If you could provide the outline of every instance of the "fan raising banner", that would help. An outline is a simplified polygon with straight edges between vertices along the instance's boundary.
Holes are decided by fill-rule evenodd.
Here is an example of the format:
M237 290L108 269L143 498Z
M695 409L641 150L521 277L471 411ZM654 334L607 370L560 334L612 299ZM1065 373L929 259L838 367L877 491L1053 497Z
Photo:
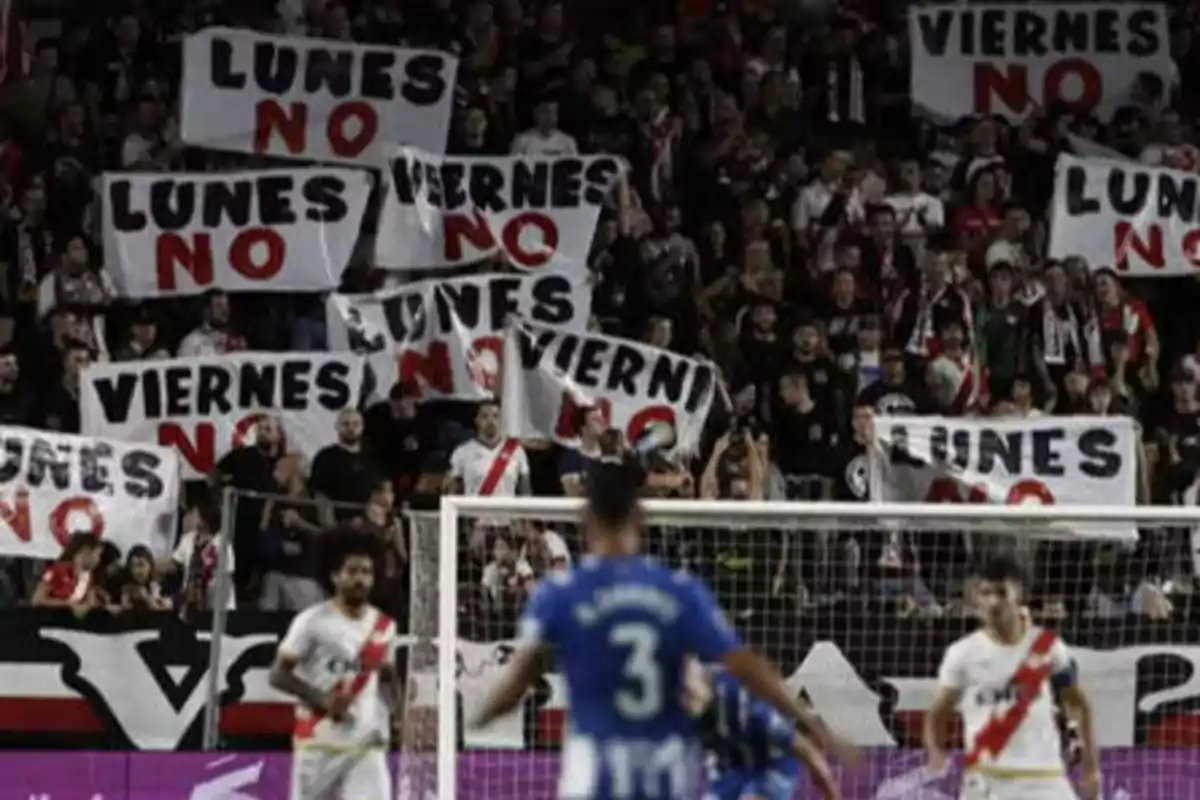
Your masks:
M1016 505L1031 503L1066 506L1131 505L1136 503L1138 433L1135 422L1127 416L1011 418L880 417L875 420L874 445L870 452L870 497L872 502L981 503ZM1128 524L1088 524L1087 534L1098 538L1137 539L1136 528Z
M909 27L912 55L912 101L943 117L957 118L968 115L998 115L1019 120L1038 110L1062 103L1079 113L1108 113L1131 102L1131 95L1143 75L1157 76L1168 87L1175 73L1169 50L1166 6L1116 3L1049 3L998 5L934 4L909 7Z
M179 465L175 454L168 449L107 439L68 435L42 430L0 426L0 449L4 454L4 466L0 473L0 556L56 560L72 533L91 532L115 544L124 552L137 545L149 546L153 552L164 556L173 542L179 490Z
M336 441L336 419L342 408L355 407L361 396L364 377L363 360L346 353L241 353L152 361L92 364L81 380L81 412L83 429L135 442L151 442L176 449L182 459L185 479L205 478L221 458L236 447L254 444L256 428L266 417L279 421L288 452L299 452L311 460L319 449Z
M585 328L590 314L591 284L586 273L493 274L415 283L372 295L331 295L326 304L330 348L365 355L383 394L397 381L416 381L424 399L450 398L476 400L494 396L500 389L500 371L504 333L511 317L517 316L579 332Z
M200 147L316 161L349 162L379 166L399 142L438 152L444 151L449 130L458 62L454 56L438 51L359 44L332 40L270 35L242 29L208 28L185 38L181 133L184 143Z
M1062 154L1057 161L1053 213L1049 248L1052 258L1083 257L1093 269L1107 266L1134 277L1171 277L1200 275L1200 209L1197 204L1200 178L1192 172L1141 165L1137 162L1078 157Z
M557 269L584 270L601 209L623 167L620 160L611 156L483 157L440 157L412 148L400 148L390 162L390 180L381 209L375 255L378 266L397 270L465 266L499 254L517 269L547 271Z
M322 168L207 174L109 173L102 177L103 234L108 265L121 296L140 298L199 294L214 288L240 292L317 292L335 290L354 250L372 183L364 170Z
M650 423L668 423L675 432L675 448L684 452L696 452L719 379L712 365L638 342L592 333L577 333L523 323L508 329L505 340L502 403L505 435L521 438L551 438L563 444L575 444L578 411L582 408L599 408L609 426L621 431L626 442L637 441Z

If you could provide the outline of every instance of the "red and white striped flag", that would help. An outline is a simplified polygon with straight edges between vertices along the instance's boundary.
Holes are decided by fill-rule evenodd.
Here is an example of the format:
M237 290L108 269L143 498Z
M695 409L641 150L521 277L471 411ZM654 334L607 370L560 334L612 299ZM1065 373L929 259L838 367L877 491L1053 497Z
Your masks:
M22 78L29 73L31 62L28 28L19 8L22 0L0 0L0 85L9 84Z

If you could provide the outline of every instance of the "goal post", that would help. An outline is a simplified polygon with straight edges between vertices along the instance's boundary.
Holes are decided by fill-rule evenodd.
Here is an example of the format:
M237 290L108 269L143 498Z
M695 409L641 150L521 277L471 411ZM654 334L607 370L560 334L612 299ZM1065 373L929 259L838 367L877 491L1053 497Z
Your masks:
M1062 570L1079 570L1079 582L1106 580L1091 564L1136 562L1137 531L1156 530L1175 543L1155 556L1165 567L1136 571L1175 578L1174 591L1191 590L1177 578L1190 569L1189 531L1200 526L1199 508L1171 507L818 503L678 500L645 500L647 528L673 538L683 566L710 575L716 551L733 550L780 566L769 576L790 587L782 594L756 577L734 579L713 589L749 643L786 653L798 663L780 663L790 688L804 692L822 714L869 752L866 769L842 776L847 798L955 797L951 784L923 786L918 738L901 731L931 700L936 662L947 644L974 624L970 602L964 602L970 567L950 582L920 577L963 539L979 534L973 558L993 543L1032 541L1050 548L1086 547L1085 561L1062 561L1048 581L1064 581ZM494 534L516 528L571 540L578 558L582 541L576 529L583 501L567 498L444 496L438 514L412 514L413 630L422 623L437 642L424 669L410 661L409 719L423 728L404 749L397 780L401 800L451 798L551 800L557 775L555 742L567 713L559 682L544 690L543 707L553 710L514 722L511 737L465 730L486 678L498 674L513 636L511 609L464 629L465 592L479 584L467 542L472 539L506 553L521 547L521 534ZM1128 587L1107 589L1126 616L1093 608L1094 589L1065 617L1050 615L1069 645L1088 656L1080 671L1086 684L1098 687L1107 796L1145 797L1186 796L1200 772L1200 724L1192 731L1175 704L1188 680L1159 658L1187 660L1200 673L1200 630L1187 602L1155 611L1132 599ZM867 554L850 552L864 541L891 540L914 540L926 562L897 580L863 586L854 575L875 573ZM1162 702L1149 712L1138 694L1147 683L1137 670L1154 670ZM1123 526L1130 532L1124 547L1110 531Z

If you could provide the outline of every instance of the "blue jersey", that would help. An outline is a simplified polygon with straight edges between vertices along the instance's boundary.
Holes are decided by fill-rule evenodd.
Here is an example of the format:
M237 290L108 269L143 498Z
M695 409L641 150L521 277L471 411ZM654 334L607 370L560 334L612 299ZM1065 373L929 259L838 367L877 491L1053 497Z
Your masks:
M706 661L718 661L741 645L708 590L691 576L671 571L646 557L601 557L588 556L571 573L554 575L542 581L531 596L520 626L521 645L545 645L557 649L557 661L567 686L571 729L564 747L558 797L573 800L674 800L692 797L690 786L697 746L694 723L680 704L685 661L692 653Z
M723 671L718 671L713 678L714 699L700 723L701 740L707 750L711 797L720 800L740 798L746 794L764 798L790 798L801 769L792 749L796 732L794 724L764 702L750 694L736 679Z

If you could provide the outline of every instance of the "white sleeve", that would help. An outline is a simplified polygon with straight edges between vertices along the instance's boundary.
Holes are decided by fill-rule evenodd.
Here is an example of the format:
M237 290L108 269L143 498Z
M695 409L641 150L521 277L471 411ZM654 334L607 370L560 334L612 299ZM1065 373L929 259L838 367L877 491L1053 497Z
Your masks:
M293 657L301 661L305 660L312 646L311 632L310 631L312 614L302 612L295 617L289 626L288 630L278 648L279 653Z
M940 229L945 227L945 212L944 205L940 199L931 197L931 201L928 205L927 212L925 218L928 227Z
M463 463L464 459L464 446L460 445L452 452L450 460L450 468L449 473L452 478L464 479L464 467Z
M939 688L962 690L966 688L967 680L960 646L956 644L948 648L938 669L937 681Z
M176 563L186 567L190 560L194 546L195 538L195 533L190 531L184 533L181 537L179 542L172 554L172 560Z
M530 474L530 468L526 452L523 447L518 447L516 461L517 473L519 477L528 477Z
M1076 659L1070 649L1060 638L1056 638L1050 652L1052 675L1060 681L1065 680L1069 683L1074 681L1077 665Z

